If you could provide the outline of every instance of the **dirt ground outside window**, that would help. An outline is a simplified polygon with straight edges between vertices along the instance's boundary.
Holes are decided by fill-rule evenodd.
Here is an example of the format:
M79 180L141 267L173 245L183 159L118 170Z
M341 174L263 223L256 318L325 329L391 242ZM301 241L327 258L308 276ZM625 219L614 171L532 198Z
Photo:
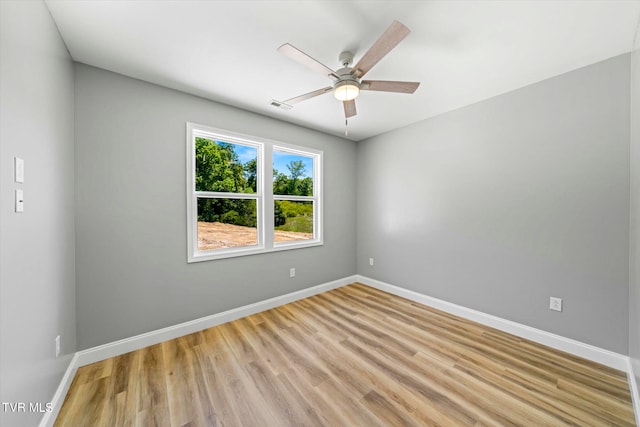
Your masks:
M206 222L198 221L198 249L202 251L253 245L257 244L257 229L253 227L247 227L217 222ZM313 235L309 233L275 230L275 242L281 242L312 239Z

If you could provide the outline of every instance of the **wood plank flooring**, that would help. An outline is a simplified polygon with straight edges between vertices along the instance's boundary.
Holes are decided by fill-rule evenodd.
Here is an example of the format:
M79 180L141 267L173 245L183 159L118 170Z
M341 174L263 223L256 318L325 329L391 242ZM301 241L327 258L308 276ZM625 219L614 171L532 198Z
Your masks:
M406 300L360 284L354 284L199 332L80 368L74 379L55 426L455 426L635 426L628 384L624 373Z

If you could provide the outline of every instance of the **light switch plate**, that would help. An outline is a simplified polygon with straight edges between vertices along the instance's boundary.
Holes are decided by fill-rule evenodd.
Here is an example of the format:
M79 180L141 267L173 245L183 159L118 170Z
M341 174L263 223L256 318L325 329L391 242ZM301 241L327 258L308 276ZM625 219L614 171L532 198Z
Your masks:
M18 183L24 183L24 161L23 159L18 157L14 157L14 166L15 182Z
M19 189L15 189L15 212L24 212L24 203L23 190Z

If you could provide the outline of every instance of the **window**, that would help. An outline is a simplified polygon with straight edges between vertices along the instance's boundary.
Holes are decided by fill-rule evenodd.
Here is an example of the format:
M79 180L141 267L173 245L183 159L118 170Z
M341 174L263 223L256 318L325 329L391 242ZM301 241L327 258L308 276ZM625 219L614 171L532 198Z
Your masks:
M322 244L321 189L322 152L314 150L187 123L187 178L188 258L190 262L313 246Z

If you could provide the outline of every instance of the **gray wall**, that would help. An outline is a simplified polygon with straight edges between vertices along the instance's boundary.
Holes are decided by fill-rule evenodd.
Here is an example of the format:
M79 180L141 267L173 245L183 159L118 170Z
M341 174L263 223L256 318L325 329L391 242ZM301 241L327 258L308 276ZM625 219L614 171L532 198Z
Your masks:
M354 274L356 269L355 182L355 143L95 68L78 64L76 69L76 215L78 348L82 349L184 322ZM324 150L325 220L324 246L187 264L186 209L186 121ZM296 267L296 278L289 279L289 267Z
M431 296L627 355L628 352L629 228L629 55L623 55L358 143L358 273ZM563 313L548 310L550 295L564 298ZM375 266L368 266L368 257L375 258Z
M47 403L51 400L76 348L75 334L74 199L74 137L73 132L74 102L73 64L44 3L36 2L0 1L0 226L1 230L0 249L0 400L4 402ZM10 413L0 409L0 424L4 426L36 426L43 413ZM13 183L13 156L25 159L25 184ZM25 198L25 213L14 213L14 188L23 188ZM56 360L54 340L59 333L62 337L62 356Z
M616 351L631 354L637 374L640 370L640 240L640 114L640 53L622 56L357 144L320 133L79 64L75 68L76 142L74 163L74 67L43 2L0 1L0 95L0 260L1 402L49 402L76 348L76 326L80 350L344 277L356 272L459 304ZM192 264L186 264L185 124L186 120L325 150L325 246ZM11 414L0 411L0 425L35 425L42 414ZM26 183L13 184L13 156L26 160ZM17 186L25 190L26 213L13 214L13 191ZM547 309L549 295L564 297L565 311L558 314ZM62 358L54 359L54 336L62 334ZM289 267L297 267L297 278L288 278ZM629 169L629 128L631 132L631 160ZM368 266L368 257L375 257L375 267ZM74 221L74 183L77 189Z
M637 29L634 49L631 56L631 152L630 165L631 169L630 214L630 257L629 306L629 355L631 359L636 377L637 389L640 390L640 24Z

